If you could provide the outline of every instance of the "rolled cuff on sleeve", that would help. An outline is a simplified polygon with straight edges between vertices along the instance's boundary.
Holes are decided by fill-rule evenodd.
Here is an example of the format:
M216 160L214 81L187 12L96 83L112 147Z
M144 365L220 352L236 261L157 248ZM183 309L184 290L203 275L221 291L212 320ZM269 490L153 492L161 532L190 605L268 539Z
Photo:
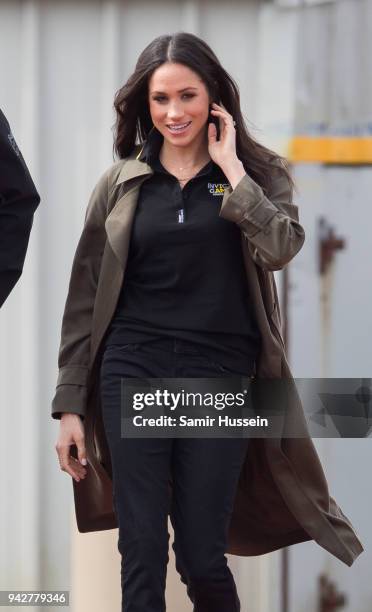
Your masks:
M57 382L56 394L52 402L52 417L59 420L64 412L77 414L84 417L86 411L87 395L87 385L89 369L83 366L65 366L60 369Z
M298 208L292 201L293 191L292 186L286 175L277 172L270 191L270 199L264 193L262 189L248 174L244 175L234 189L228 188L225 192L220 211L220 217L236 223L248 240L249 251L255 263L263 269L272 270L282 269L296 255L303 245L305 237L305 232L298 219Z
M236 186L234 190L229 186L225 191L220 212L220 216L228 220L239 224L245 220L247 223L247 229L253 232L264 229L274 216L279 212L277 207L265 198L262 188L246 173ZM264 199L266 200L264 206L261 205Z
M84 418L86 412L87 394L87 387L85 386L70 384L65 384L57 386L56 393L53 399L52 404L51 416L55 419L60 419L63 413L71 413L76 414Z
M84 366L70 365L72 366L64 366L60 368L58 377L57 382L57 387L64 384L77 385L82 385L87 386L89 371L88 367Z

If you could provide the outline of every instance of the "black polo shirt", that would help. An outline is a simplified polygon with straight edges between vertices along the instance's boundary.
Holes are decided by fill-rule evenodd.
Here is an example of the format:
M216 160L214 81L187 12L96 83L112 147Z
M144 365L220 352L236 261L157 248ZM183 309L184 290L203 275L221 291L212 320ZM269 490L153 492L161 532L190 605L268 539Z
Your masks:
M247 360L253 364L260 344L260 336L252 310L242 253L240 230L236 224L219 217L224 190L228 182L220 167L211 160L181 189L178 180L163 167L159 159L162 138L158 131L148 139L141 157L153 168L154 173L141 187L133 224L124 281L115 314L110 327L107 344L138 343L161 337L173 337L191 341L200 345L201 351L211 354L227 367L240 369Z

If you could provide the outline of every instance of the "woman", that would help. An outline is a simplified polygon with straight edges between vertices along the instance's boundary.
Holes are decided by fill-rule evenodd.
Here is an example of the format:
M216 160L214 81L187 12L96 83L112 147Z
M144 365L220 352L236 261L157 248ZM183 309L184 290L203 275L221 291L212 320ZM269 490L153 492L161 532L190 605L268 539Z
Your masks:
M87 476L83 418L90 418L88 392L98 372L104 432L109 446L122 566L123 611L164 612L164 597L168 547L167 517L170 513L175 536L176 565L196 611L232 612L240 609L239 598L224 553L257 554L312 538L350 565L362 549L352 527L331 498L311 440L291 440L283 451L279 442L235 438L199 439L158 438L122 439L120 433L120 379L124 377L230 377L235 375L276 377L291 376L284 355L273 270L281 268L295 256L305 239L292 198L293 184L284 160L249 137L241 114L238 89L208 46L193 34L180 33L155 39L140 55L135 71L114 99L117 116L115 150L120 159L99 181L88 208L85 228L76 253L64 316L59 360L60 375L51 415L62 420L57 447L61 468L79 482ZM256 483L255 474L260 471L260 493L250 493L248 510L242 508L245 502L236 487L244 486L243 467ZM71 444L77 444L78 460L68 454ZM297 484L303 476L303 491Z

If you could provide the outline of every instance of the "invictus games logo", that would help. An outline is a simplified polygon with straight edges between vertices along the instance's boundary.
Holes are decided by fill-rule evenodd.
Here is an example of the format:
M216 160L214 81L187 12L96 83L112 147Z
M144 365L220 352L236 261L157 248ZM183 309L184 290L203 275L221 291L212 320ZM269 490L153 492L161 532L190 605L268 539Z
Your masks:
M214 196L223 196L226 189L231 186L229 184L213 183L208 183L208 189L210 193Z

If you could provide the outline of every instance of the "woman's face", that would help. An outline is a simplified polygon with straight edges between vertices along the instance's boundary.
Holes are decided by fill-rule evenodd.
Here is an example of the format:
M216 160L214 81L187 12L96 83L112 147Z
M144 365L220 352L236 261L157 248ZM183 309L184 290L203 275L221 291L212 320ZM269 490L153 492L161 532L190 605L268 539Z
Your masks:
M208 120L210 99L207 88L199 75L183 64L171 63L164 63L153 73L149 81L149 107L152 120L154 125L169 143L176 146L186 147L196 140L207 138L205 127Z

